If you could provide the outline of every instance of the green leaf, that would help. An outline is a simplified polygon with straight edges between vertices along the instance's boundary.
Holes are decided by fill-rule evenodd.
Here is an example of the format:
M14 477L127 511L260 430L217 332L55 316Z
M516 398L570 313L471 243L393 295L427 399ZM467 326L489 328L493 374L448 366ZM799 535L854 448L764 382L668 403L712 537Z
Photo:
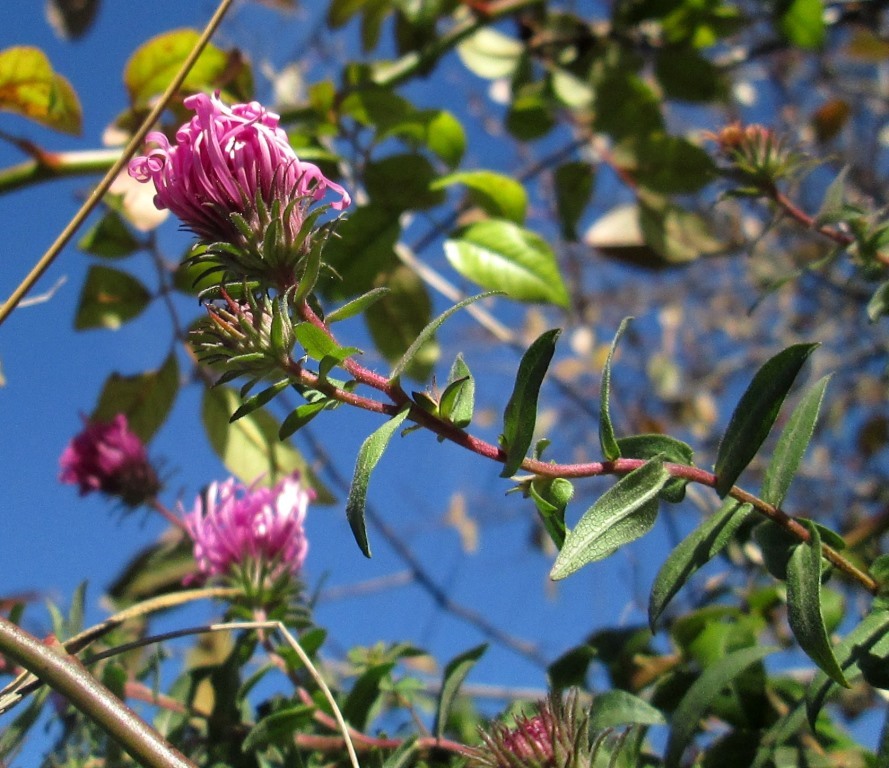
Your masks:
M537 477L527 487L528 494L534 502L544 527L557 549L562 549L567 533L565 522L565 510L569 501L573 497L574 489L572 483L564 478L549 478Z
M341 349L326 331L308 322L302 322L293 327L295 337L305 350L309 358L316 360L320 360L329 355L336 355Z
M246 484L250 485L258 481L265 485L273 485L281 479L298 471L302 477L317 493L316 503L332 503L333 498L328 490L318 480L301 454L291 444L277 440L279 427L275 418L261 408L231 424L230 418L240 404L240 399L235 390L222 386L205 390L202 405L202 420L211 446L228 470Z
M720 98L726 90L719 69L699 52L693 48L684 46L663 46L657 53L655 68L656 75L668 98L694 102L711 102Z
M395 416L380 427L365 440L359 450L353 477L346 506L346 516L359 547L366 558L371 556L366 530L365 513L367 490L371 474L382 456L391 438L408 416L409 407L405 407Z
M754 646L734 651L706 669L690 687L673 713L671 731L669 737L664 761L666 768L678 768L683 753L698 727L699 722L710 706L726 685L751 665L758 662L777 649L772 647Z
M823 618L821 603L822 551L818 528L809 521L803 521L810 534L809 542L801 542L795 547L787 566L787 600L789 624L802 650L834 681L845 687L849 687L834 655Z
M242 746L243 752L250 752L266 748L272 745L284 747L293 742L293 734L311 723L315 709L313 705L298 704L276 711L259 721L245 736Z
M880 284L874 292L866 307L867 316L871 323L875 322L881 317L889 314L889 280Z
M454 237L445 241L444 248L447 259L457 272L485 288L502 291L515 300L534 302L547 302L566 308L569 303L569 296L560 274L555 254L544 239L510 221L492 219L478 222L458 231Z
M779 12L778 19L778 28L792 44L805 49L817 49L823 46L826 35L824 19L824 4L822 0L784 0L777 4Z
M461 309L477 301L496 295L497 291L491 291L469 297L459 302L435 318L422 329L401 358L395 365L390 373L390 381L399 378L426 343L432 340L437 329L452 315Z
M777 507L781 506L791 483L796 473L813 434L827 385L831 377L828 374L811 387L794 410L780 436L765 474L760 496L763 500Z
M232 415L229 420L234 422L263 407L281 392L290 386L290 380L285 378L262 390L256 394L244 399L242 403Z
M586 511L577 524L569 533L550 573L550 578L556 580L564 578L589 563L605 558L618 548L644 535L653 526L658 510L658 494L670 477L661 460L653 459L620 480L600 497L598 501Z
M372 709L381 695L381 682L388 677L395 666L395 662L385 662L370 667L356 680L342 708L342 714L345 720L353 727L364 731Z
M634 318L626 317L621 322L613 340L603 369L600 388L600 407L599 438L601 449L606 460L612 461L621 457L621 451L614 430L610 415L611 369L613 358L619 341L629 323Z
M326 322L330 324L350 318L359 314L367 309L389 293L391 289L384 287L380 287L371 290L331 312L325 318Z
M474 411L475 381L468 367L460 354L458 354L449 372L447 383L439 401L439 410L441 417L460 428L465 428L471 423Z
M307 424L324 409L328 405L328 401L324 400L320 400L315 402L300 405L285 418L280 427L278 435L280 440L285 440L301 428Z
M595 98L595 125L598 130L610 134L617 140L630 135L643 135L663 128L663 119L661 114L660 101L650 87L637 75L626 72L612 72L597 84Z
M161 594L167 594L182 588L182 582L189 575L195 573L195 561L192 542L184 537L177 541L162 539L157 543L142 549L128 561L122 572L108 590L108 594L115 608L119 610L134 604Z
M469 650L452 659L445 667L436 713L433 729L433 733L438 739L443 737L452 705L460 687L471 670L487 649L488 645L485 643Z
M5 763L18 753L27 738L31 733L33 727L40 717L47 698L53 689L48 686L41 686L33 695L32 699L28 705L11 723L6 724L0 735L0 760Z
M591 662L597 657L597 650L590 645L585 644L569 649L549 665L547 669L547 674L550 682L550 686L553 691L559 691L572 687L578 687L582 688L586 686L586 680Z
M478 170L453 173L435 180L432 184L432 189L441 189L461 183L470 190L470 200L494 218L503 218L521 225L525 218L528 201L527 194L523 185L511 177L490 171Z
M844 637L833 650L838 665L843 670L846 681L852 683L862 675L862 663L871 658L882 659L883 665L889 652L889 610L874 610L864 617L861 622ZM810 724L814 727L817 716L828 695L838 685L824 671L819 670L806 689L806 710Z
M642 699L626 691L616 689L595 695L589 714L589 725L591 729L597 730L630 724L651 725L663 725L667 722L661 711Z
M551 329L538 337L524 354L519 365L512 393L504 411L504 423L502 441L506 457L500 477L510 477L517 471L525 457L533 439L537 413L537 402L540 388L555 350L556 341L561 333L561 329Z
M659 456L666 462L688 465L692 465L693 449L687 444L675 438L661 434L645 434L626 437L617 439L619 455L628 458L649 459ZM661 498L671 503L678 503L684 499L687 480L673 477L665 486L661 493Z
M784 400L806 359L818 345L809 343L794 345L780 352L769 360L761 367L740 399L718 448L715 470L717 475L716 490L721 497L726 496L740 475L752 459L769 433Z
M160 368L156 370L130 376L112 373L104 384L97 406L91 415L93 421L110 421L119 413L126 414L130 429L147 444L166 419L175 401L180 386L178 364L174 353L170 353Z
M577 225L591 198L595 180L595 173L591 163L578 161L564 164L555 169L554 176L556 206L561 227L562 235L565 239L573 242L578 240Z
M656 577L650 594L648 611L650 628L654 631L657 621L670 601L694 573L724 549L736 531L752 515L752 505L739 502L733 499L726 499L719 510L704 521L674 548L660 569Z
M191 29L180 29L163 33L152 38L137 48L125 65L123 77L132 105L136 107L146 107L152 99L164 91L198 41L199 33ZM213 91L223 85L229 86L233 67L237 65L237 60L211 43L203 51L183 83L182 90L189 92Z
M92 265L89 270L80 297L74 325L77 330L100 328L117 329L125 322L139 315L148 305L151 299L150 293L138 279L127 273L101 265Z
M119 258L129 255L139 248L140 244L119 213L113 210L109 210L94 224L87 231L78 243L78 248L90 254L106 258Z
M54 72L48 58L39 48L26 46L13 46L0 51L0 109L16 113L52 129L72 134L80 134L82 126L82 112L77 95L68 80Z

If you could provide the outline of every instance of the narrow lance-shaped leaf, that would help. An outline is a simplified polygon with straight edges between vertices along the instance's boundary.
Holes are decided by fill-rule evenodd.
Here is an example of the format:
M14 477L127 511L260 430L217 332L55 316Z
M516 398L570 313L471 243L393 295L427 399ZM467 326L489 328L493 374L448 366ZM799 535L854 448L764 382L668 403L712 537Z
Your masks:
M365 557L371 557L366 528L365 512L367 489L371 473L379 461L391 438L405 420L410 410L406 407L395 416L380 427L365 440L359 450L352 482L346 506L346 515L356 541Z
M657 621L671 600L694 573L720 552L727 544L735 532L752 514L752 505L741 503L733 499L727 499L719 510L708 518L676 546L661 567L655 579L649 599L649 624L653 631Z
M347 319L360 313L377 302L390 292L390 289L385 287L379 287L373 289L329 313L326 317L326 322L329 324Z
M713 701L727 684L754 663L758 662L777 649L772 647L754 646L734 651L707 668L690 687L674 712L672 719L672 727L668 742L664 761L666 768L677 768L685 748L689 744L700 721Z
M503 445L507 456L500 477L510 477L517 471L525 457L533 439L537 412L537 402L540 388L555 350L556 341L561 333L561 329L552 329L545 332L533 342L520 361L513 390L504 412Z
M653 459L624 477L601 497L581 518L574 529L570 531L550 573L550 578L556 580L564 578L589 563L604 558L621 546L642 536L652 527L657 514L658 494L670 476L660 459Z
M612 461L621 457L621 451L616 438L610 414L611 366L617 345L628 324L634 318L628 317L622 320L613 340L603 369L600 390L600 409L599 440L605 460Z
M764 477L761 494L762 499L777 507L782 504L792 480L798 469L814 431L825 392L831 376L825 376L810 388L794 410L780 436Z
M884 656L889 653L889 610L875 610L870 613L838 643L834 650L835 657L847 681L851 682L859 678L862 673L860 664L869 654ZM836 684L825 672L819 670L806 689L806 711L810 724L814 727L817 716L827 696Z
M755 455L770 431L784 400L806 359L818 345L809 343L793 345L775 355L760 368L739 401L719 446L715 467L717 478L716 489L721 497L726 496L740 475Z
M821 581L822 563L821 538L817 527L809 521L802 521L811 535L809 542L802 542L795 547L787 566L787 599L789 624L800 646L832 680L843 686L848 686L830 643L821 608Z
M459 310L479 300L502 293L498 291L489 291L463 300L450 308L431 321L420 333L393 368L390 374L390 380L395 380L401 375L423 345L450 316Z
M487 644L482 644L457 656L448 663L444 671L443 680L438 702L433 732L437 738L443 737L451 707L461 685L471 670L487 649Z
M270 386L256 394L251 396L244 400L243 404L234 412L230 418L230 423L240 419L265 405L281 392L288 387L290 383L289 379L283 379Z
M591 729L601 729L630 724L651 725L661 725L666 724L666 720L660 710L656 708L644 700L626 691L614 689L595 696L589 713L590 725Z

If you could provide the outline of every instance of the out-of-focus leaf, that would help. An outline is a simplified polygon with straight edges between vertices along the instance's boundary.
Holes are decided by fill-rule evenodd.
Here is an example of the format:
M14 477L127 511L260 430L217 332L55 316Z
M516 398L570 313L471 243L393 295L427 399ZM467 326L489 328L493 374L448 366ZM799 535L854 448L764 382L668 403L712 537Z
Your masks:
M717 476L716 489L721 497L725 496L754 456L770 431L785 398L805 361L818 345L809 343L793 345L775 355L761 367L742 396L733 414L718 449L715 470Z
M587 162L570 162L559 166L554 172L554 177L556 205L563 237L567 240L574 241L578 240L577 225L591 197L595 180L595 175L592 165Z
M0 761L5 762L18 752L25 740L40 717L47 698L52 690L49 686L42 686L34 694L32 699L28 705L12 722L7 724L0 734Z
M615 689L599 694L594 698L589 715L589 724L591 729L602 729L631 724L650 725L663 725L667 722L663 714L656 708L644 700L626 691Z
M460 43L457 48L458 55L465 66L477 76L488 79L496 79L510 76L517 66L523 52L523 46L517 41L490 27L483 27Z
M645 135L663 128L663 119L661 114L660 101L651 89L635 74L623 72L610 74L597 84L595 96L596 129L611 134L616 140L635 135Z
M537 413L537 402L540 388L555 350L555 344L561 332L561 329L552 329L545 332L535 340L524 354L519 365L512 393L504 411L502 440L504 449L507 455L500 477L510 477L517 471L525 457L533 439Z
M694 102L711 102L720 98L726 90L719 70L697 50L684 46L665 46L658 50L655 67L656 75L668 98Z
M435 180L432 185L432 189L439 189L461 183L468 188L472 202L480 207L493 217L507 219L519 224L524 222L528 200L526 192L522 184L510 177L490 171L477 170L453 173Z
M367 490L371 474L382 456L391 438L405 420L409 412L409 408L405 408L370 435L363 443L359 450L353 477L346 506L346 516L361 551L367 557L371 556L366 530L365 513Z
M763 500L778 507L782 504L793 478L796 473L813 434L826 388L831 376L825 376L810 388L794 410L780 436L765 474L760 496Z
M715 164L707 152L685 139L658 131L623 143L616 153L619 164L649 191L665 195L694 193L716 178ZM675 219L681 209L647 206L662 213L665 223L670 213Z
M600 388L599 428L598 432L600 445L603 455L608 462L621 457L621 451L615 433L610 414L611 380L611 371L614 355L620 339L632 318L626 317L621 322L610 347L602 373Z
M343 717L351 726L364 731L372 710L381 694L381 682L388 677L395 665L393 661L372 666L363 673L355 682L342 708Z
M776 4L778 27L787 39L796 46L806 49L817 49L823 45L826 34L824 19L825 10L823 0L783 0Z
M389 376L390 380L397 379L409 366L423 347L434 338L434 334L441 325L452 315L463 308L482 299L495 295L495 292L487 292L478 295L466 298L448 309L430 322L418 333L416 338L401 358L394 366Z
M870 657L882 660L883 666L889 651L889 611L878 609L872 611L837 644L833 649L836 660L847 682L853 682L862 676L862 664ZM838 686L824 671L819 670L806 689L806 712L810 723L814 729L817 716L829 693Z
M119 214L115 211L110 210L87 231L77 244L79 248L91 254L107 258L119 258L133 253L140 245Z
M277 711L263 718L246 735L242 746L243 752L250 752L266 748L271 745L284 747L293 740L293 734L298 730L310 724L315 710L313 705L298 704Z
M123 76L132 104L137 107L147 106L152 99L164 91L196 44L200 34L194 29L180 29L163 33L152 38L137 48L126 63ZM239 80L250 80L249 69L238 52L228 54L211 43L203 51L182 85L182 90L189 92L210 92L223 87L237 95L247 97L250 93L243 93L245 87Z
M436 711L433 733L438 739L443 737L452 705L461 685L473 667L488 648L486 642L459 655L450 661L445 668Z
M324 260L335 272L335 276L319 285L325 295L335 299L344 299L373 290L379 276L393 270L400 264L394 250L400 231L397 213L375 205L369 205L358 209L338 225L336 235L325 244Z
M195 562L192 542L185 537L173 539L163 538L157 543L141 550L127 563L122 572L108 589L108 593L116 609L121 610L131 605L158 595L168 593L182 588L183 579L195 572Z
M551 663L547 670L551 689L556 692L572 687L584 687L591 662L597 657L596 649L590 645L584 644L571 649Z
M724 687L751 665L758 662L777 649L772 647L754 646L734 651L706 669L691 686L680 702L671 719L672 725L664 760L666 768L678 768L683 753L698 727L698 723Z
M24 46L14 46L0 51L0 109L17 113L55 130L78 135L82 127L82 112L78 97L68 80L54 72L46 55L39 48Z
M283 478L298 471L305 482L317 492L316 503L332 503L333 498L329 491L321 484L299 452L291 445L278 439L279 426L274 418L264 410L257 410L233 423L229 419L241 403L237 392L227 387L220 386L205 390L202 406L202 420L211 446L229 471L247 485L259 482L264 485L273 485Z
M787 600L789 624L801 648L831 679L844 687L849 687L832 649L822 613L821 598L821 585L822 563L821 540L817 527L807 521L803 521L810 534L810 541L797 544L789 560L787 568Z
M79 38L91 27L100 5L100 0L48 0L45 7L45 11L48 21L58 36L65 40L73 40Z
M648 612L650 625L653 632L657 621L670 601L694 573L724 549L736 531L752 515L752 505L743 504L733 499L726 499L718 511L709 517L674 548L660 569L654 581L650 595Z
M97 406L91 416L92 421L111 421L119 412L126 415L130 429L144 442L149 442L168 416L179 390L179 371L175 354L171 353L158 370L127 376L113 372L104 384Z
M385 283L390 292L366 311L365 320L375 344L386 360L396 363L402 359L431 321L432 304L425 285L414 271L403 265L399 266L390 273ZM425 380L439 356L439 346L432 335L427 335L420 347L412 349L410 359L406 361L406 375L421 381Z
M653 459L619 480L614 486L604 493L594 505L588 509L570 532L550 572L550 578L556 580L564 578L591 562L603 559L620 547L644 535L654 524L658 509L658 494L670 477L659 459Z
M516 95L510 103L505 122L506 127L510 134L521 141L529 142L543 137L556 125L555 115L550 100L542 89L525 89L525 92Z
M445 255L456 271L484 288L503 291L513 299L532 302L547 302L567 308L569 296L559 271L555 255L549 245L541 237L509 221L499 220L486 220L471 225L459 231L444 243Z
M644 242L661 257L661 263L650 266L666 266L683 264L703 256L719 253L725 246L711 233L708 222L699 215L668 203L667 205L642 205L639 209L639 225Z
M117 329L125 322L139 315L148 305L152 296L139 280L131 275L122 271L99 265L92 265L89 270L80 297L74 325L77 330L100 328Z
M824 103L812 114L811 123L818 141L822 143L828 142L837 137L843 129L852 115L852 107L845 99L835 98Z
M381 130L378 136L378 141L390 137L395 137L412 147L425 146L450 167L456 166L463 156L466 146L466 136L462 125L453 114L445 110L411 110L401 121L393 123L385 130Z
M444 202L444 192L431 187L436 175L435 170L428 159L418 154L397 154L368 164L365 169L365 185L372 204L393 211L400 211L429 208Z
M871 322L875 322L881 317L889 314L889 280L878 286L868 303L866 309L868 317Z

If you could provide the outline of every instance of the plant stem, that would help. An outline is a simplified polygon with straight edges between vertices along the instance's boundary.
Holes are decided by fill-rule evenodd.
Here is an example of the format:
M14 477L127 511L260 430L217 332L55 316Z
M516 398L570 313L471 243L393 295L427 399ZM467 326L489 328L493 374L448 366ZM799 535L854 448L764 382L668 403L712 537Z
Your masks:
M89 673L76 658L68 654L63 648L46 645L4 618L0 616L0 651L51 686L108 733L135 761L148 768L197 768L194 764L164 740L158 733Z

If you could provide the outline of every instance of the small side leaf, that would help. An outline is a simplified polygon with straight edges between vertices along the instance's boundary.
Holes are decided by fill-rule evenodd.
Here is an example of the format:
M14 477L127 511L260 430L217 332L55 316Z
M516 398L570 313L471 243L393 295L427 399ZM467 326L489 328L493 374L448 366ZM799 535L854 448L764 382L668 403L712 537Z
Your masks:
M828 635L821 608L821 583L822 563L821 538L817 527L809 521L802 521L811 535L809 542L801 542L795 547L787 566L787 594L788 620L794 635L803 651L834 681L845 687L849 687L835 656Z
M540 388L555 350L556 341L561 333L561 329L552 329L545 332L533 342L520 361L513 390L504 412L503 445L507 456L500 477L511 477L517 470L524 459L531 444L536 423L537 403Z
M390 292L390 288L380 287L371 290L331 312L325 318L327 323L330 324L350 318L360 313L377 302Z
M89 329L102 327L113 330L118 328L125 322L138 316L147 306L151 299L151 294L138 279L125 272L100 265L92 265L89 270L81 292L74 324L77 330Z
M371 554L367 537L365 518L365 512L367 489L371 473L379 461L391 438L405 420L409 412L409 408L405 408L379 428L366 439L359 450L352 482L346 506L346 516L356 540L363 554L369 558Z
M438 739L443 737L451 707L461 685L471 670L487 649L488 644L482 644L457 656L448 663L444 671L443 679L437 707L433 733Z
M666 720L661 711L642 699L626 691L615 689L596 695L589 712L589 724L591 729L596 730L631 724L648 725L666 725Z
M307 424L322 410L327 406L328 401L324 400L320 400L315 402L300 405L285 418L280 427L278 436L280 440L285 440L301 428Z
M818 345L808 343L794 345L780 352L765 363L756 374L739 401L719 446L715 467L717 478L716 489L720 497L725 497L764 441L776 419L781 406L806 359Z
M691 576L724 548L735 532L752 513L752 505L741 503L733 499L727 499L719 510L707 519L676 546L660 569L655 579L649 599L649 624L653 631L658 620L669 603Z
M471 423L474 411L475 381L461 354L457 354L448 376L448 380L439 402L440 415L451 423L460 428L465 428Z
M783 503L785 496L814 432L826 388L830 378L828 374L811 387L794 410L780 436L764 477L761 494L762 499L778 508Z
M603 369L600 390L600 414L599 435L600 443L604 457L610 462L621 457L621 451L617 441L610 415L611 368L614 354L618 343L628 324L634 318L628 317L622 320L613 340Z
M228 421L234 422L240 419L265 405L281 392L288 387L290 383L289 379L284 379L277 382L256 394L244 399L242 405L236 409Z
M705 670L695 682L691 685L674 712L672 719L673 726L669 737L664 761L666 768L678 768L683 753L692 738L700 720L705 714L711 703L732 680L754 663L758 662L777 649L772 647L754 646L732 652Z
M624 477L601 497L581 518L574 529L570 531L550 573L550 578L556 580L562 579L589 563L604 558L621 546L642 536L653 526L658 510L658 494L670 477L660 459L653 459Z
M497 291L490 291L467 298L461 301L441 314L424 327L417 337L393 368L390 374L390 380L396 380L401 375L427 340L431 339L439 327L453 314L463 308L477 301L501 293Z

